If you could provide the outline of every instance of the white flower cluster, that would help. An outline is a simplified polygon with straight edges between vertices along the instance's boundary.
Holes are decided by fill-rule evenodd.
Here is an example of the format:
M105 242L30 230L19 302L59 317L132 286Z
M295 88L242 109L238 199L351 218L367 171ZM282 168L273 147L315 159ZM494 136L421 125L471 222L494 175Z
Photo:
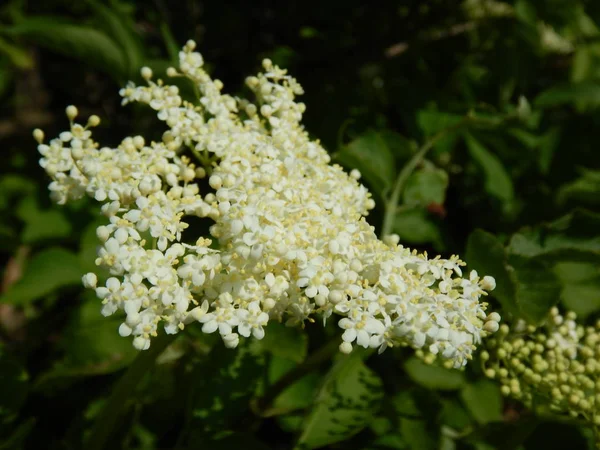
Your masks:
M99 148L88 129L100 121L93 115L86 128L72 122L77 112L73 106L67 110L72 129L44 145L42 131L36 131L42 165L54 181L49 185L52 196L59 204L87 194L99 201L111 224L97 228L102 244L96 263L108 268L112 276L100 287L95 274L84 275L84 283L102 299L104 316L122 310L127 314L119 334L134 337L135 348L147 349L161 321L167 333L175 333L191 322L200 322L205 333L219 332L227 347L236 347L240 336L262 338L269 320L285 321L289 325L302 324L317 314L325 320L335 313L343 330L341 352L351 352L353 344L384 350L387 346L408 345L445 360L450 367L464 366L482 337L497 330L500 317L494 313L487 316L479 297L496 286L492 277L479 278L475 272L462 279L461 262L456 256L447 260L420 255L398 245L396 239L379 240L365 218L374 203L365 187L358 183L361 174L355 169L349 177L339 165L329 165L330 157L317 141L311 141L300 123L305 106L294 99L303 90L293 78L267 60L263 62L265 72L246 80L256 97L257 103L221 94L222 82L211 79L202 68L203 60L190 40L181 52L179 69L170 68L167 75L191 79L201 94L199 106L183 100L176 87L153 81L151 69L141 69L147 85L129 85L121 91L123 103L136 102L148 104L168 127L160 142L147 142L140 136L127 138L116 148ZM192 244L181 242L190 215L211 220L210 236L219 242L213 250L210 239L202 237Z
M498 380L502 385L501 390L504 395L516 398L529 407L546 405L554 412L568 414L574 417L582 417L595 426L600 434L600 377L600 321L593 326L584 326L578 323L574 311L561 316L557 308L552 308L544 325L537 327L520 322L511 328L503 323L497 336L487 341L486 345L488 349L481 354L487 376Z

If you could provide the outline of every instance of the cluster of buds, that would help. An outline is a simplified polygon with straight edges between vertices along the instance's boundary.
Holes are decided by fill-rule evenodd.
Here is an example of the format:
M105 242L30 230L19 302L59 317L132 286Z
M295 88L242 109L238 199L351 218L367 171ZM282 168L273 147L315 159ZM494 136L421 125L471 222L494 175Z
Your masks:
M486 376L499 380L503 394L517 399L530 408L547 407L554 413L565 414L583 419L596 427L600 427L600 330L600 321L594 326L584 326L576 322L576 314L571 311L562 316L556 307L551 310L545 323L539 327L528 325L521 321L511 328L503 324L496 336L486 342L487 351L482 351L481 355Z
M496 286L493 277L479 277L475 270L463 279L460 258L432 258L398 245L397 236L381 241L364 218L375 205L370 194L361 183L358 169L348 174L338 165L331 165L329 155L317 141L312 141L300 123L306 106L294 100L303 91L297 81L268 60L262 61L265 72L248 78L246 83L256 98L256 103L221 93L222 83L205 73L202 56L194 51L195 43L190 40L180 53L179 69L169 68L167 75L190 79L202 94L198 105L184 100L176 87L154 79L150 68L142 68L143 86L128 84L121 92L124 104L132 102L147 104L168 127L159 142L148 142L141 136L128 137L116 148L101 147L92 139L90 128L100 122L93 116L85 127L75 123L76 108L68 107L71 130L45 144L42 131L35 132L42 165L53 180L49 187L53 199L60 203L87 195L99 202L108 222L96 231L102 243L95 263L108 269L111 276L101 286L95 273L85 274L83 281L102 300L104 316L120 311L126 314L119 331L122 336L133 336L134 347L146 350L161 323L167 333L176 333L192 322L199 322L205 334L218 331L227 347L236 347L241 336L261 339L270 320L282 321L293 327L317 316L324 321L335 314L343 331L340 350L349 353L355 345L382 350L392 346L412 346L433 359L441 358L451 367L463 367L482 338L498 330L499 315L485 313L487 305L478 299ZM184 243L189 216L210 221L210 234Z

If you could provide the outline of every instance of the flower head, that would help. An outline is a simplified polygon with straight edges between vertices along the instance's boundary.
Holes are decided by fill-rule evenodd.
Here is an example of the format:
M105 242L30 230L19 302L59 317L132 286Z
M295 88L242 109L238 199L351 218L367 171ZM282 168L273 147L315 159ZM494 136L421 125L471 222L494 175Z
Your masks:
M498 329L499 316L487 316L479 297L496 286L492 277L480 279L476 271L462 279L460 259L431 258L398 245L397 239L381 241L365 218L375 205L368 190L358 182L361 173L354 169L349 176L339 165L331 164L329 155L317 141L312 141L300 123L306 106L295 99L304 91L295 79L266 59L263 72L246 80L256 97L256 103L222 94L222 83L205 73L202 56L195 52L192 40L181 50L179 69L169 69L169 76L187 76L202 94L198 105L184 101L176 87L152 79L152 71L142 69L146 85L129 84L121 92L123 103L146 103L168 127L160 142L148 142L141 136L125 138L117 148L100 147L91 137L92 120L86 128L72 122L71 130L47 144L40 143L41 163L53 180L50 186L53 198L61 203L87 195L97 200L110 223L97 229L102 242L96 263L108 268L112 276L102 287L91 274L83 279L101 297L105 316L122 310L126 317L119 333L133 336L136 348L147 349L161 322L168 333L174 333L193 322L199 322L205 333L219 332L228 348L236 346L240 336L262 339L269 320L285 321L290 325L301 324L314 315L337 316L343 332L341 350L349 353L354 345L381 349L398 345L418 348L428 361L441 357L452 367L464 366L482 337ZM190 216L211 220L210 238L200 237L195 243L183 242ZM203 193L199 183L208 173L210 190ZM35 133L41 142L44 134Z

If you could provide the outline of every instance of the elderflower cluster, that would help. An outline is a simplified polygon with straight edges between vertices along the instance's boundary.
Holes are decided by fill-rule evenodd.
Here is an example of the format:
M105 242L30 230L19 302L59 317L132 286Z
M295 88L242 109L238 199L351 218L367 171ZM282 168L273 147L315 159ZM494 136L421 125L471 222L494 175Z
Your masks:
M522 401L527 407L546 405L553 411L559 413L567 413L574 417L582 417L597 427L600 426L600 336L600 321L594 326L586 327L577 323L575 313L569 312L564 316L560 314L557 308L552 308L545 324L538 328L519 322L511 330L507 325L502 325L496 337L487 341L486 345L489 350L481 353L485 368L485 373L488 377L497 379L501 384L502 393Z
M334 314L343 333L340 349L348 354L354 345L382 350L398 345L418 348L431 359L442 358L450 367L463 367L482 338L498 330L498 314L485 315L487 304L478 300L496 285L493 278L473 272L463 279L459 258L431 258L398 245L397 235L381 241L364 218L375 205L368 190L358 182L361 174L355 169L348 176L339 165L331 165L328 153L304 131L301 121L305 105L294 100L303 90L296 80L267 60L263 61L264 72L247 79L247 85L257 98L255 103L220 93L223 85L203 71L203 59L190 40L180 53L179 69L169 68L168 76L189 78L202 94L197 105L183 99L177 87L154 80L150 68L141 69L146 85L129 84L120 92L124 103L146 103L168 127L161 140L148 142L141 136L125 138L117 148L100 147L91 137L91 128L100 121L93 115L85 127L73 122L78 111L70 106L67 111L72 128L45 145L42 131L34 132L42 157L40 162L53 180L49 187L53 199L60 203L88 195L98 201L109 222L96 231L102 243L96 263L108 269L111 276L101 285L94 273L86 274L82 281L102 299L104 316L123 310L126 316L118 332L123 336L133 336L134 347L147 350L161 323L167 333L176 333L192 322L199 322L205 334L218 331L227 347L237 346L240 336L262 338L269 320L283 321L292 327L319 316L324 322ZM210 236L186 243L190 216L210 221Z

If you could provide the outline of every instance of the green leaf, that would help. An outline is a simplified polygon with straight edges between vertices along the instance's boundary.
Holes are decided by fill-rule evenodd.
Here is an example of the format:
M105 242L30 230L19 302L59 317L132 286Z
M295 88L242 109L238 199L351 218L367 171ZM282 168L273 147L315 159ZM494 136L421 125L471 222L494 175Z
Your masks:
M561 301L567 309L575 312L581 319L585 319L589 315L600 311L600 258L595 258L595 260L589 262L585 261L567 261L556 263L552 269L562 285L561 294Z
M34 218L30 218L27 222L23 230L21 237L23 243L32 244L48 239L55 239L68 237L71 233L71 225L62 212L54 209L47 210L39 210Z
M440 413L440 422L449 427L455 430L464 430L471 426L472 426L472 420L467 411L457 398L442 399L442 409Z
M490 294L499 300L504 310L512 313L516 313L518 309L516 302L516 295L514 281L511 275L511 269L507 263L507 255L503 245L495 236L482 230L476 230L470 234L467 243L465 257L469 267L476 270L480 276L490 275L494 277L496 281L496 289Z
M277 396L269 410L265 412L266 416L276 416L277 424L284 430L291 433L296 433L301 431L304 415L304 409L310 407L312 404L321 379L320 373L315 372L311 372L293 383ZM268 375L269 383L273 384L288 372L298 365L293 361L275 356L272 356L269 361Z
M430 165L411 174L406 183L403 194L403 203L409 206L416 205L427 206L433 203L441 206L445 200L446 190L448 186L448 174L443 170Z
M595 170L581 169L582 174L580 177L573 181L564 185L559 189L557 197L558 202L564 205L571 202L585 205L596 206L600 205L600 170Z
M260 347L255 340L248 340L239 345L235 350L227 349L220 344L215 345L208 357L203 363L197 364L195 377L196 383L193 387L193 394L190 402L192 415L190 428L202 435L210 435L228 429L237 418L248 411L250 400L254 395L260 382L265 375L265 358Z
M372 130L365 133L351 142L340 150L335 156L336 161L348 168L355 168L359 170L373 192L382 198L385 191L390 188L394 180L396 174L394 157L390 149L386 140L377 132Z
M143 48L137 34L127 18L118 14L116 9L107 6L95 0L85 0L91 6L107 34L113 38L115 42L119 44L125 57L127 68L127 75L131 76L141 68L144 57L143 52Z
M511 201L514 197L513 186L511 179L501 161L497 156L490 152L477 140L470 133L464 133L465 141L468 149L471 156L481 169L485 178L484 186L485 190L491 195L505 202Z
M400 418L400 435L407 445L410 450L436 450L440 447L438 445L439 437L439 431L432 426L431 422L424 420L404 418Z
M552 87L538 95L534 101L535 106L543 108L558 106L567 104L574 105L576 104L583 108L597 107L600 103L600 84L593 81L581 81L583 82L558 85Z
M566 254L570 259L576 254L584 255L589 254L600 254L600 236L597 231L600 227L600 214L581 209L576 209L571 213L553 222L534 229L526 229L514 235L509 242L508 251L513 254L527 257L542 256L551 256L557 260Z
M406 161L417 152L417 144L398 133L387 129L383 129L377 132L392 154L398 161Z
M63 287L81 284L82 270L77 256L71 252L60 248L48 248L35 255L28 264L23 277L8 289L0 298L0 302L16 305L23 305L49 294L58 289Z
M461 390L460 395L463 402L477 423L482 424L490 422L503 420L503 398L498 385L492 381L481 379L468 384Z
M167 50L167 53L172 64L177 64L179 60L179 56L180 47L177 43L173 35L169 26L166 22L161 22L160 27L161 34L164 43Z
M97 370L96 373L108 373L127 365L139 352L133 347L131 338L124 338L119 335L118 328L125 318L116 316L104 317L101 313L102 303L92 291L86 291L85 299L77 314L67 328L61 341L66 353L66 363L70 368L86 366L92 371ZM100 368L94 367L102 364Z
M420 110L417 115L417 122L424 135L430 137L441 131L456 125L464 120L464 116L455 114L432 110ZM454 147L459 137L458 129L456 132L450 133L437 141L434 146L439 153L446 153L451 151Z
M5 54L9 59L13 65L20 69L28 70L32 68L34 64L33 60L31 56L27 50L11 43L0 37L0 54Z
M17 426L12 428L10 436L6 439L0 442L0 450L20 450L24 448L25 442L34 429L36 422L35 418L31 417L23 421Z
M452 369L447 369L442 366L426 364L416 357L412 357L404 363L404 369L412 380L418 384L429 389L442 390L455 390L459 389L464 385L465 381L464 373L460 371Z
M320 389L311 412L304 424L302 433L298 441L298 447L309 449L321 447L347 439L357 433L367 425L379 408L383 395L382 382L376 374L363 364L361 352L356 351L350 355L341 358L328 373Z
M269 323L265 333L265 337L261 340L261 344L264 350L278 357L290 360L297 363L301 363L305 359L308 348L308 336L298 328L294 327L289 327L277 322Z
M433 243L438 250L444 247L442 236L438 225L425 209L419 208L411 208L398 211L396 215L393 229L400 237L401 242L406 242L412 244L420 244Z
M7 34L18 36L71 58L75 58L118 78L122 78L127 75L127 64L125 55L112 38L90 26L81 25L67 22L59 18L44 16L34 17L30 16L25 19L21 20L15 25L4 29Z
M509 256L509 264L515 269L516 289L516 300L523 317L531 323L537 324L543 320L552 306L556 305L560 299L560 284L558 279L548 264L538 259L527 258L515 255Z

